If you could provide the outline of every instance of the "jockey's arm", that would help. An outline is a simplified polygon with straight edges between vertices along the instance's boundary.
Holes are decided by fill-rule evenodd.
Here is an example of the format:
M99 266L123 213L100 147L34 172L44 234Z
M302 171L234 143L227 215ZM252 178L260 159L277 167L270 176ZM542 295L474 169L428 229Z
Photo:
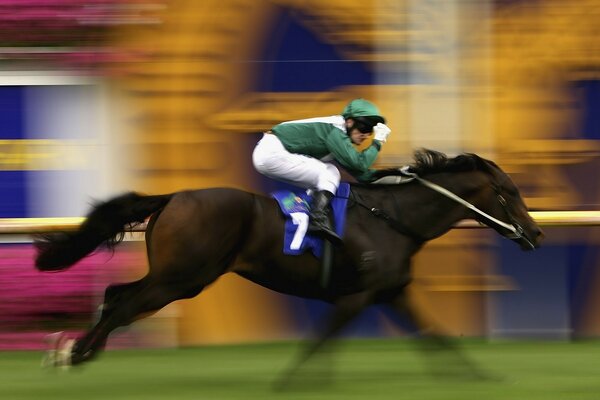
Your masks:
M369 169L374 162L378 155L380 147L379 143L374 140L373 144L361 152L356 150L348 136L341 132L332 132L327 137L327 147L335 159L339 163L356 177L369 172Z

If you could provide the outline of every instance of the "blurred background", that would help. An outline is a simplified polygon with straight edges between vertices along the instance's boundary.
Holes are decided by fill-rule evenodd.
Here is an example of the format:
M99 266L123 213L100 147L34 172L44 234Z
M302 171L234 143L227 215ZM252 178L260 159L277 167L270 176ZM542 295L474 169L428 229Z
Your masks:
M83 217L92 202L129 190L153 193L226 185L266 194L277 186L253 172L250 152L263 131L282 121L340 113L347 101L362 96L378 104L393 131L378 160L378 168L411 163L413 150L424 146L452 155L472 151L495 161L514 178L531 210L600 210L600 186L596 175L600 162L600 0L218 0L0 0L0 218ZM547 227L544 247L534 253L521 253L517 247L487 229L458 229L428 244L415 261L413 295L452 335L491 338L544 338L565 339L600 336L600 292L598 227ZM2 234L0 249L0 349L40 349L43 335L58 330L81 331L91 322L107 284L137 279L146 272L144 243L130 239L114 254L100 252L60 275L36 272L32 265L33 250L26 235ZM128 330L111 335L111 346L175 346L272 340L303 337L326 308L322 303L280 295L228 274L195 299L174 303ZM356 322L347 335L372 336L401 335L376 308Z

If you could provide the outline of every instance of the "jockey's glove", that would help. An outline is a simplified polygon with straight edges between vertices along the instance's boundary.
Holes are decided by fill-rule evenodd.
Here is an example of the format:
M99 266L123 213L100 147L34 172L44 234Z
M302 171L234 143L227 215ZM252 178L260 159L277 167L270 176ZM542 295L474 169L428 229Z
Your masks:
M382 143L385 143L389 134L391 133L391 129L389 127L382 123L378 123L373 129L374 137L374 139Z

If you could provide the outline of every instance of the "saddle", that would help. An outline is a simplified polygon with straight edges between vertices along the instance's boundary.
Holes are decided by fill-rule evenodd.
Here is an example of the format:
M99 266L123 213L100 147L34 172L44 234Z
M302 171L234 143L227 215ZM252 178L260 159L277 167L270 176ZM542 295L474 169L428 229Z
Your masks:
M309 218L310 206L312 198L306 191L299 188L296 190L282 190L271 193L271 195L278 203L282 212L286 218L284 237L283 253L289 255L300 255L310 250L318 259L323 255L323 239L307 233ZM331 201L330 205L333 211L333 225L337 234L342 238L345 225L346 217L346 209L351 186L348 183L342 182L339 186L334 198Z

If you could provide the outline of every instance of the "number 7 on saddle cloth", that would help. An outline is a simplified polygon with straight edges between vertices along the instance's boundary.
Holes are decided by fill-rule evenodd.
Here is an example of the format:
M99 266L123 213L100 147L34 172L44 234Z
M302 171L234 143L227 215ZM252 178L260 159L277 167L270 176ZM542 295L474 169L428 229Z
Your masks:
M312 200L311 196L299 188L293 191L287 190L282 190L271 193L271 195L278 203L286 219L285 225L283 253L289 255L298 255L310 250L316 257L320 258L323 251L323 239L317 237L312 235L306 235L309 219L310 205ZM345 225L346 215L346 208L350 191L350 185L343 181L338 188L335 196L331 202L333 213L334 227L337 234L342 238Z

